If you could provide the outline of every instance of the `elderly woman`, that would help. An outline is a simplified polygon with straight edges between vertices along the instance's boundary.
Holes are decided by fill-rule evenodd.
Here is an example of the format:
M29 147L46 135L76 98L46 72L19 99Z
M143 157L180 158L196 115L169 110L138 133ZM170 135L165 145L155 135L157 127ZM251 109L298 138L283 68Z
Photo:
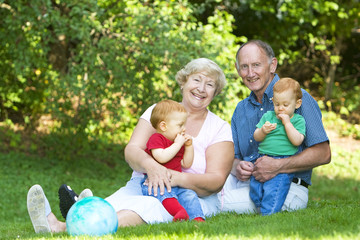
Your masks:
M220 93L226 83L224 73L217 64L207 58L200 58L191 61L177 73L176 79L181 89L183 98L181 102L189 114L186 124L186 133L193 136L194 156L193 165L188 169L183 169L183 173L169 170L157 162L145 152L146 142L155 131L149 120L154 105L147 109L140 118L125 149L125 159L134 171L128 183L106 199L116 210L120 226L132 226L144 223L155 223L172 221L172 217L156 198L142 195L140 182L144 177L143 173L147 173L148 179L148 186L156 192L159 186L161 195L166 187L170 191L172 186L177 186L194 190L198 195L205 216L210 216L220 211L220 201L217 194L222 188L231 169L234 158L234 149L230 125L207 109L214 97ZM66 227L65 223L59 221L51 211L45 196L40 186L36 185L28 194L28 203L29 213L35 229L38 222L48 224L43 231L64 231ZM41 213L30 213L34 206L29 206L29 202L34 202L31 198L44 199L36 201L42 206Z

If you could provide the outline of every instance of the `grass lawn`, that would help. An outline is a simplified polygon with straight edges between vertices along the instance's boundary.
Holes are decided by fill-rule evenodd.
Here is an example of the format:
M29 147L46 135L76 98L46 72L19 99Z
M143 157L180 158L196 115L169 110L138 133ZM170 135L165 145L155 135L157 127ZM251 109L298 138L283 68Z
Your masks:
M286 212L264 217L256 215L239 215L231 213L221 214L207 219L205 223L186 222L165 224L147 225L119 229L115 235L106 236L98 239L360 239L360 196L359 189L360 175L360 141L349 140L348 144L341 144L341 139L335 137L332 143L332 163L315 169L313 176L313 184L310 188L309 204L307 209L290 213ZM63 183L69 184L75 191L80 192L83 188L88 187L99 197L105 197L112 193L126 182L130 176L131 170L123 159L122 151L113 147L92 153L63 157L61 151L54 154L44 151L40 154L34 154L23 151L1 151L0 156L0 185L1 189L0 214L0 239L93 239L89 237L71 238L67 233L55 234L35 234L26 209L26 197L28 189L34 184L38 183L42 186L52 206L53 213L61 219L57 194L58 187ZM105 164L104 159L117 159L107 160Z

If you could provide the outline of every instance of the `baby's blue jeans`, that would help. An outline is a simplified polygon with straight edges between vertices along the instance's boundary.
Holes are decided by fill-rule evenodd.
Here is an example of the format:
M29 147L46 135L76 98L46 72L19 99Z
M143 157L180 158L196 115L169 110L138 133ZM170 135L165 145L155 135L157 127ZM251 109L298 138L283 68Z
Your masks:
M160 195L160 190L158 187L158 194L156 197L161 203L164 199L171 198L176 198L179 202L185 209L189 216L190 220L192 220L197 217L201 217L201 218L205 219L198 196L197 195L193 190L179 187L172 187L170 192L169 193L165 187L165 193L162 195ZM146 178L145 177L141 184L142 190L144 196L149 196L148 191L148 186L144 185L143 182L144 182ZM151 195L155 197L154 194L153 189Z
M251 175L250 182L250 197L254 203L257 208L260 209L260 213L263 215L270 215L277 212L281 211L281 209L284 203L290 187L294 174L288 174L282 173L269 180L263 183L258 181ZM279 156L275 157L271 156L274 158L284 158L288 156Z

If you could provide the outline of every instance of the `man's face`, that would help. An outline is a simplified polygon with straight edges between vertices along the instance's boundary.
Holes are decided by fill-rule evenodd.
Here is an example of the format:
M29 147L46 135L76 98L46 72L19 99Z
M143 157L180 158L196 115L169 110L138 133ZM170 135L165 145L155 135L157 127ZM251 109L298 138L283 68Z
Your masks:
M270 59L263 50L254 44L248 44L243 47L240 51L238 55L238 66L237 70L239 75L242 79L244 83L249 89L255 93L258 98L262 96L273 77L273 73L275 72L277 64L276 58Z

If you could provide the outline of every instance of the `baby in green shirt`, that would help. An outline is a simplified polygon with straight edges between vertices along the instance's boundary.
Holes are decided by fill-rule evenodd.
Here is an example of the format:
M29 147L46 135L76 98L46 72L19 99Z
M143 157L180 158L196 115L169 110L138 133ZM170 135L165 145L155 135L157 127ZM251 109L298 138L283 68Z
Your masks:
M273 97L274 111L269 111L264 114L258 124L254 134L254 138L259 143L259 150L260 156L267 155L276 158L284 158L298 153L298 146L301 145L306 135L305 119L294 111L302 105L302 91L298 82L291 78L282 78L274 84L273 93ZM288 193L294 174L288 174L282 173L264 183L259 182L252 176L250 180L250 197L262 215L269 215L280 211Z

